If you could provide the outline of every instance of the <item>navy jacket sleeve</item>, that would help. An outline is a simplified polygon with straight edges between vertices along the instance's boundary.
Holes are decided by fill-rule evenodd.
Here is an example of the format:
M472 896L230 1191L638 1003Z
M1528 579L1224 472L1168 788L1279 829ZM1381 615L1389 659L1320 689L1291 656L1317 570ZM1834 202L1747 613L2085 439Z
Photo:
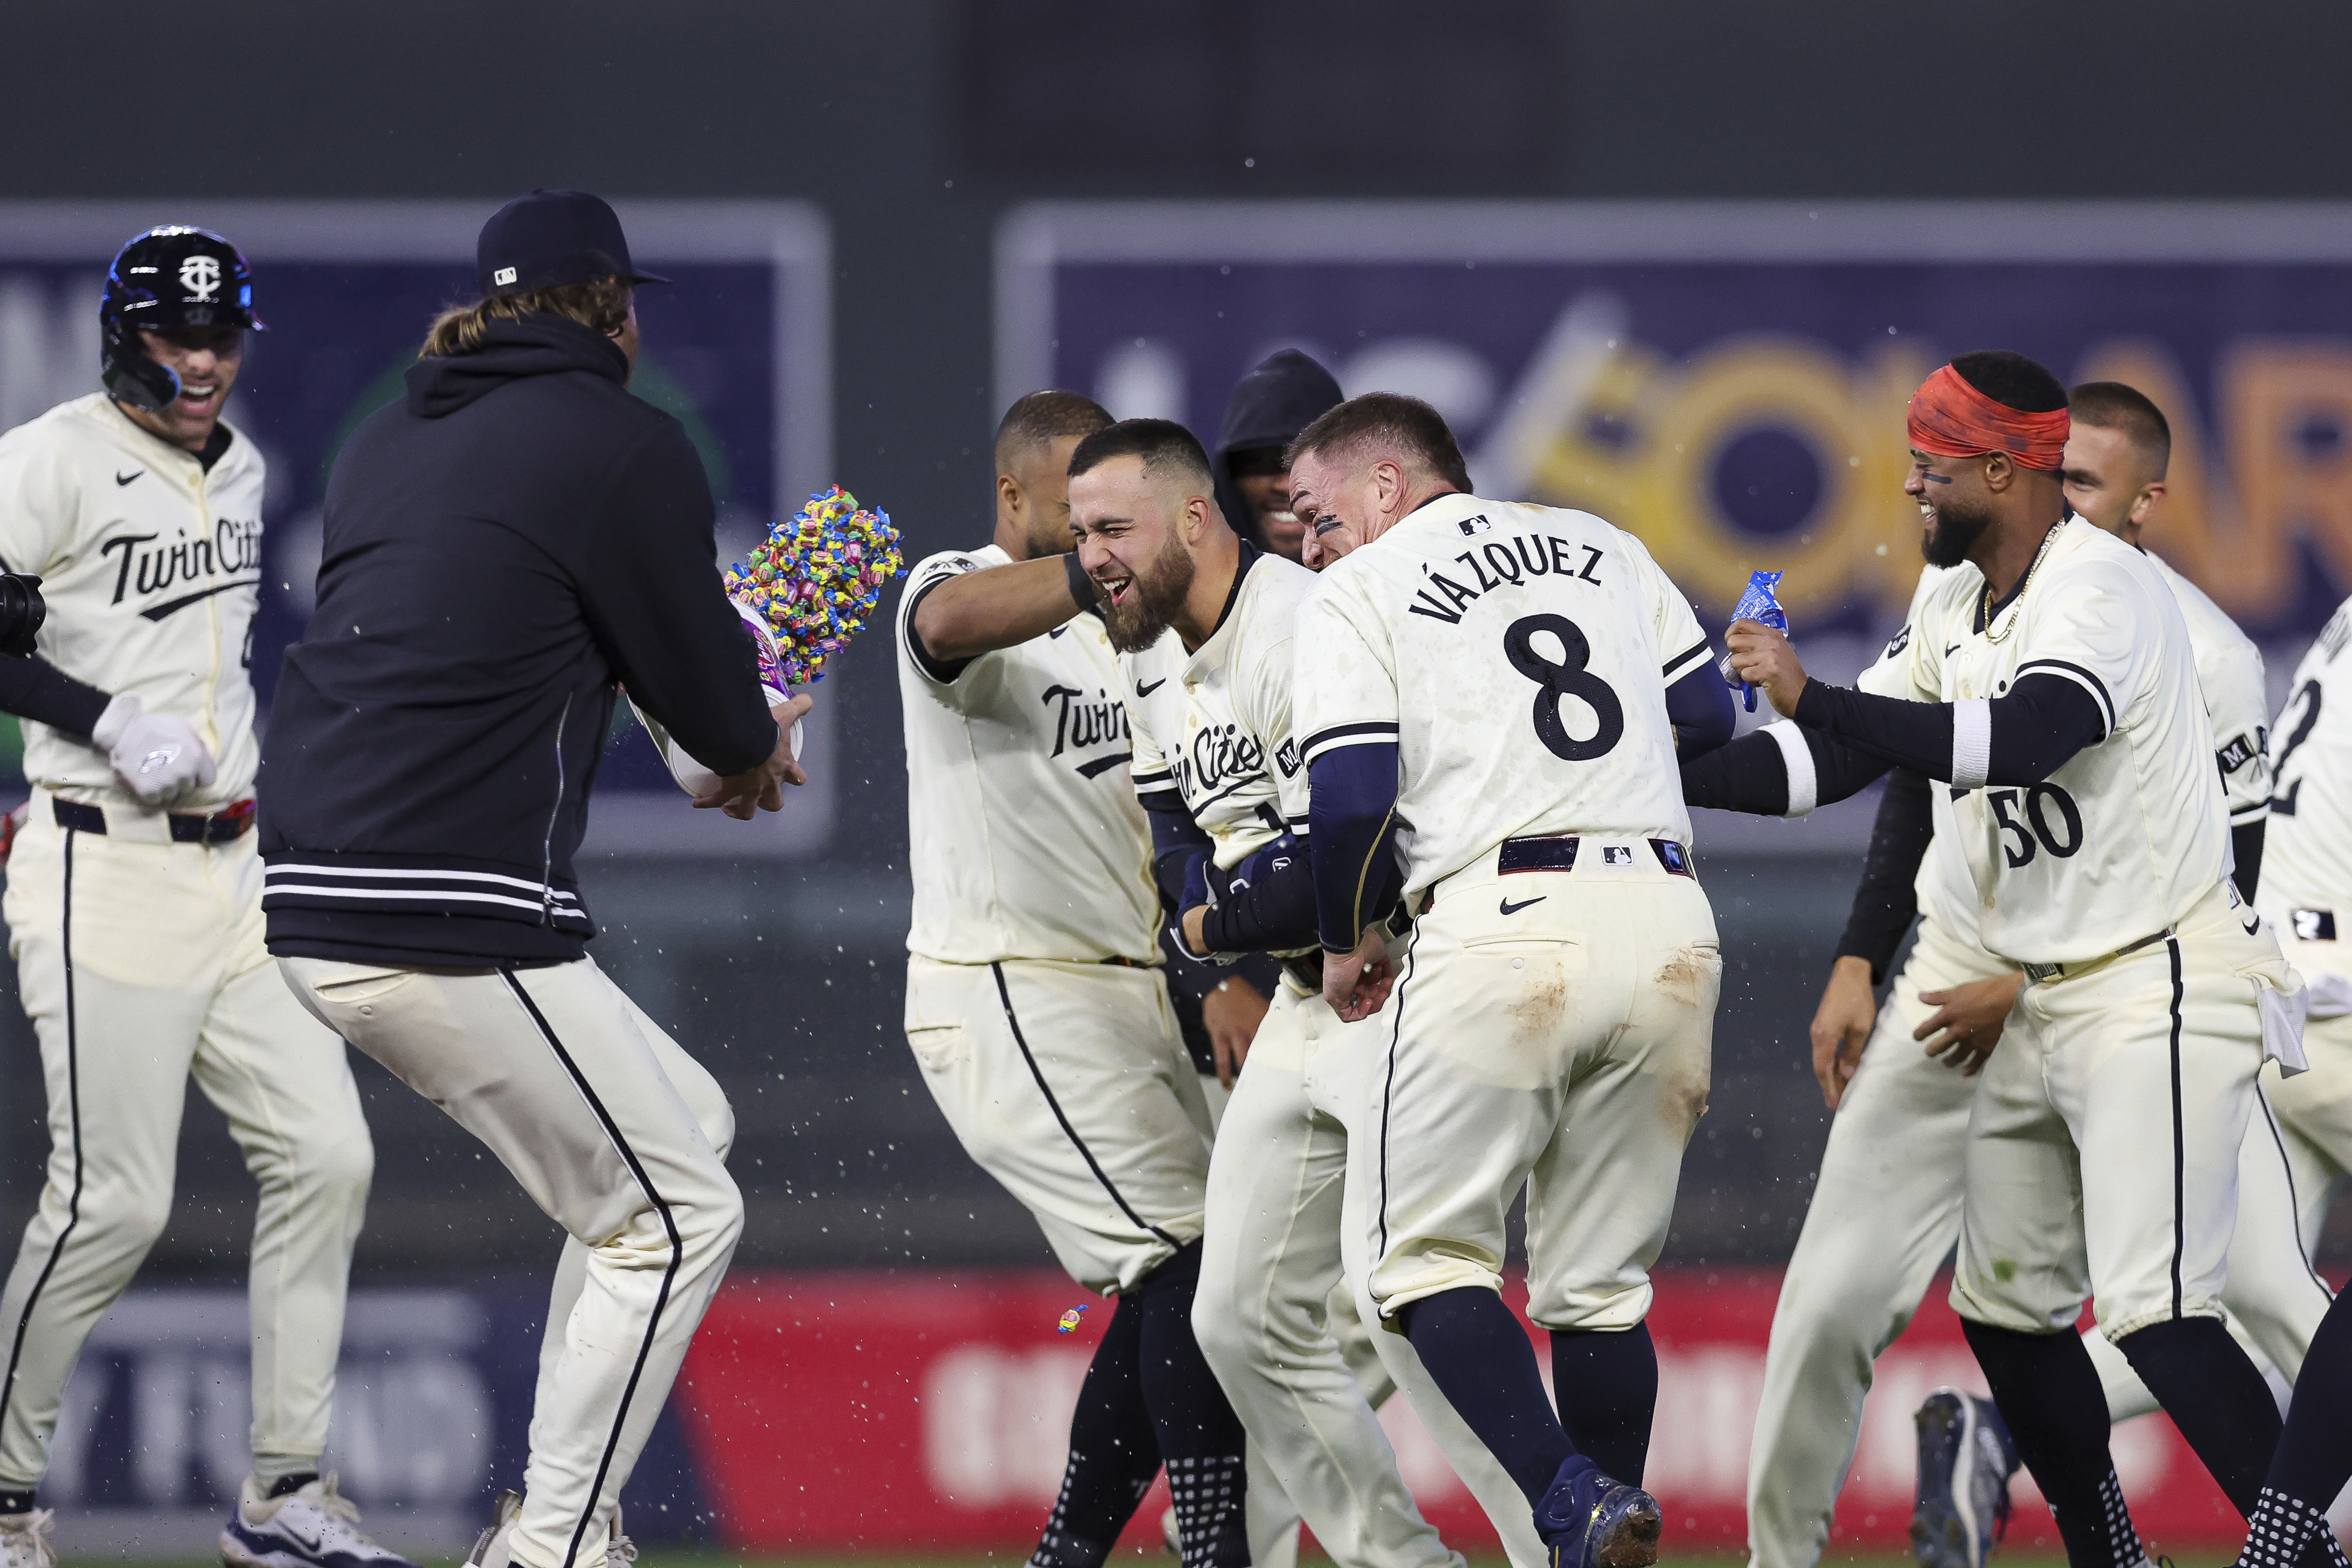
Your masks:
M686 753L721 776L749 771L771 757L778 738L759 684L754 644L725 594L716 561L713 501L698 455L681 425L666 419L619 465L607 507L589 523L583 550L573 564L585 612L600 647L634 701L662 724Z
M24 657L0 657L0 712L46 724L67 734L87 737L111 701L111 695L69 677L37 655Z

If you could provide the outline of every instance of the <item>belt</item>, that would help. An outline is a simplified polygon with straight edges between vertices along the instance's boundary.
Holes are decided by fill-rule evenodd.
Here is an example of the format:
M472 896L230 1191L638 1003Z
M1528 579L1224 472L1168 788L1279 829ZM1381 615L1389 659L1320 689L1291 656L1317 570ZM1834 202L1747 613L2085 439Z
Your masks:
M1111 956L1095 961L1099 965L1140 969L1158 967L1157 962L1139 960L1121 956Z
M2118 958L2151 946L2174 935L2175 927L2168 927L2095 958L2062 964L2024 964L2020 967L2030 982L2037 984L2082 975Z
M166 818L170 842L214 844L234 841L249 830L255 822L255 801L249 797L212 814L171 814ZM109 834L107 812L100 807L57 799L53 800L54 820L58 827L96 835Z
M1535 872L1566 872L1575 868L1583 835L1568 834L1516 838L1504 841L1497 856L1498 875ZM1643 841L1661 867L1669 873L1695 878L1685 846L1673 840L1654 838ZM1604 866L1623 866L1636 863L1638 852L1632 843L1595 841Z

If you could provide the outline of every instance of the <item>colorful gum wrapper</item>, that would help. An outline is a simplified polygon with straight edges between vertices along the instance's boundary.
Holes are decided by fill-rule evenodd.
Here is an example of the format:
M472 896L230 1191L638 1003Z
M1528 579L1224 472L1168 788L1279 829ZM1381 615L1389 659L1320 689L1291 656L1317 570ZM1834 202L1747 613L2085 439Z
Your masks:
M1734 622L1745 619L1784 632L1789 629L1786 614L1775 597L1774 589L1783 575L1782 571L1753 571L1730 619ZM1733 674L1728 653L1718 663L1718 670L1727 684L1743 691L1745 710L1753 713L1756 708L1756 690Z

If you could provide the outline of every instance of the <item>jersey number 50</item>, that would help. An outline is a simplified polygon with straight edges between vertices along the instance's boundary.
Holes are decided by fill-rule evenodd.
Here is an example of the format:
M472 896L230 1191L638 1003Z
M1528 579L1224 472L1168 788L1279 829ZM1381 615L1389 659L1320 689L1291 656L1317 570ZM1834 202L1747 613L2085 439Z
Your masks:
M1990 791L1988 798L2002 834L2002 846L2007 863L2012 869L2023 867L2034 859L2037 845L2057 858L2072 857L2083 846L2083 821L2075 803L2063 789L2045 782L2026 789L2004 789ZM2063 833L2054 830L2051 818L2053 811ZM2017 815L2021 795L2024 821ZM2007 835L2014 832L2018 841L2012 846Z
M1590 761L1608 754L1624 735L1624 716L1621 702L1610 685L1587 668L1591 652L1587 637L1575 623L1558 614L1543 613L1523 617L1509 625L1503 637L1504 649L1514 669L1540 686L1531 706L1536 735L1551 752L1567 761ZM1571 736L1561 715L1560 699L1573 695L1591 709L1597 722L1592 735L1580 739ZM1556 662L1538 650L1532 639L1538 633L1549 633L1559 644L1563 657Z

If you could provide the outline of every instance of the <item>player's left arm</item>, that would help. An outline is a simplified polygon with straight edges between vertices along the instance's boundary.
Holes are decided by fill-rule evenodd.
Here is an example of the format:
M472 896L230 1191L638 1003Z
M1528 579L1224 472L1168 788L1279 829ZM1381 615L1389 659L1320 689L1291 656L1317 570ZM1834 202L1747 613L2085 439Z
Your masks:
M2198 674L2212 727L2215 753L2228 810L2233 852L2233 879L2242 898L2253 900L2258 883L2273 785L2266 752L2267 690L2260 648L2241 635L2199 647Z

